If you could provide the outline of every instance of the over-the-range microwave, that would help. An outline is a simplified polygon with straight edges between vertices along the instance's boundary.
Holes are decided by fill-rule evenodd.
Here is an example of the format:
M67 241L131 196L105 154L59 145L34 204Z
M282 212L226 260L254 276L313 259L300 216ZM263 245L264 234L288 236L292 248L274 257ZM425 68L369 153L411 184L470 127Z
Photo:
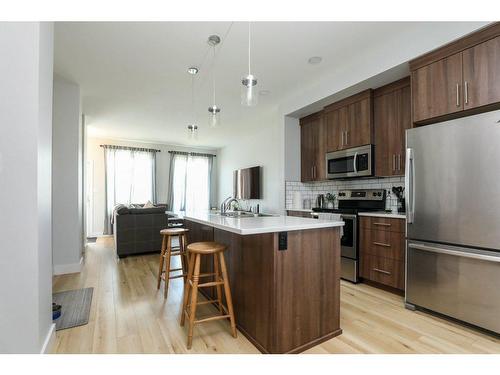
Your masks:
M364 146L326 153L326 175L328 179L334 179L360 177L373 176L373 145L366 145Z

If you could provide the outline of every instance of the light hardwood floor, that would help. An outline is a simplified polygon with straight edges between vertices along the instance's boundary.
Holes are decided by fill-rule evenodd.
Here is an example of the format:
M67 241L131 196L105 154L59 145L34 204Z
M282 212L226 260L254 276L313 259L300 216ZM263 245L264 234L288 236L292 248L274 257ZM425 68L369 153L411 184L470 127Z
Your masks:
M82 273L54 277L53 292L86 287L95 287L89 322L87 325L57 332L53 353L260 353L240 332L236 340L231 336L228 322L216 321L196 326L191 351L186 348L187 330L179 326L179 315L182 293L182 279L171 280L168 301L164 302L162 290L157 291L156 282L158 255L136 256L118 260L114 253L112 239L99 239L97 243L88 245L84 267ZM402 297L362 284L355 285L342 281L341 290L341 324L343 334L306 351L307 353L500 353L500 340L475 330L424 313L405 310ZM199 316L210 312L213 307L203 304L199 310Z

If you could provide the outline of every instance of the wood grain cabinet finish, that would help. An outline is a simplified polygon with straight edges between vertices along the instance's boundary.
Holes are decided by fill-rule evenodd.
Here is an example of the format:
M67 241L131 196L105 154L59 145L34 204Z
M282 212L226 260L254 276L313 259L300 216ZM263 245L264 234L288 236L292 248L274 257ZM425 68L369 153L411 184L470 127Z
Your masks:
M410 61L412 96L412 110L413 122L419 125L469 115L500 108L500 23L496 22L476 32L448 44L427 54Z
M360 217L360 276L364 279L368 280L404 291L405 240L404 233L405 220L401 219L370 217Z
M405 131L411 127L411 98L410 79L408 77L377 89L374 93L374 134L375 156L375 175L380 177L391 176L400 176L405 174Z
M287 216L301 217L304 218L312 218L311 213L310 211L287 210Z
M326 140L323 122L323 113L319 112L301 119L300 121L301 135L301 181L304 182L326 180L325 152L325 146Z
M424 120L449 114L463 110L462 91L462 54L458 53L423 67L412 72L413 121L418 122Z
M476 108L498 102L500 102L500 37L495 38L468 49L463 52L463 68L464 90L464 109Z
M370 89L330 105L324 108L324 113L326 133L326 151L329 152L356 147L372 143L373 131L373 91Z
M342 333L340 326L340 232L338 228L330 228L292 231L287 233L287 250L278 250L278 233L268 233L252 235L240 235L212 227L213 240L229 247L224 253L227 266L236 322L239 330L263 353L298 353ZM193 234L192 241L197 241L204 238L201 224L185 220L187 226ZM215 296L203 289L202 294L211 299ZM212 272L210 268L201 271Z

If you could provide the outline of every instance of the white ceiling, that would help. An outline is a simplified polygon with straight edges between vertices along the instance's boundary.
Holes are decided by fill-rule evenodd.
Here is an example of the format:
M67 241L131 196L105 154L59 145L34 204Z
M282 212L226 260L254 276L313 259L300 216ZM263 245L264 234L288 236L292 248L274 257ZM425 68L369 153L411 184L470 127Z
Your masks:
M161 22L157 23L90 22L86 23L55 23L55 73L80 85L84 110L90 135L178 144L188 144L186 127L193 117L191 107L191 78L185 71L190 66L197 66L201 69L196 79L196 112L200 135L197 146L221 147L241 130L243 117L279 104L284 97L294 90L300 90L301 85L320 79L325 72L342 68L356 57L358 50L389 42L391 35L416 27L429 27L425 23L341 22L254 22L252 29L252 69L258 80L258 90L269 90L270 94L260 97L258 107L248 109L240 105L241 78L247 73L247 24L238 22ZM223 126L219 129L208 129L208 107L211 103L211 81L212 53L206 41L210 34L217 34L223 38L215 64L216 69L218 105L222 107ZM306 63L310 56L323 56L323 62L317 66Z

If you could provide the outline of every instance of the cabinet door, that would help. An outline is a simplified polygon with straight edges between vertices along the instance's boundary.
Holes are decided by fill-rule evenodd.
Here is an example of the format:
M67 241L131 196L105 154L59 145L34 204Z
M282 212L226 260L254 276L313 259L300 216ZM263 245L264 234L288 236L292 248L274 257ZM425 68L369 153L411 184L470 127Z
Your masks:
M413 121L416 122L456 112L463 110L462 91L462 53L458 53L420 68L412 72Z
M348 122L346 127L345 140L346 148L356 147L369 144L371 143L372 127L372 115L371 98L367 98L348 105Z
M498 102L500 102L500 36L466 50L463 53L464 102L464 109L473 108Z
M343 147L343 131L345 130L347 119L347 109L346 107L334 110L325 113L324 119L326 132L326 152L329 152L341 150Z
M326 179L326 162L325 158L326 148L326 135L323 114L318 119L314 121L313 126L313 132L315 133L313 138L315 142L314 145L313 164L313 177L315 181L320 181Z
M301 128L301 181L304 182L313 181L313 158L314 138L313 123L311 122L300 124Z
M406 130L411 128L411 89L409 85L396 92L396 96L397 120L397 137L395 138L394 151L396 153L397 157L396 165L397 169L396 175L405 175L405 165L406 143Z
M375 150L375 172L376 176L391 176L395 174L396 168L396 158L395 145L399 136L397 128L397 99L395 93L391 92L374 98L374 116Z

